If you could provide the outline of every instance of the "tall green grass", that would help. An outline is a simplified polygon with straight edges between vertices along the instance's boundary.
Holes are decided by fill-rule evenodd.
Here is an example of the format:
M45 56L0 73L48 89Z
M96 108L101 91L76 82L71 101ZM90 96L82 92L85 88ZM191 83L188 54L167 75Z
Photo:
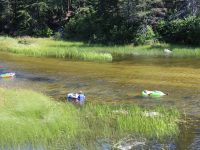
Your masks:
M52 101L47 97L41 94L36 93L31 91L21 90L12 90L0 89L1 96L0 101L1 105L0 106L0 145L10 145L31 144L47 144L57 138L63 135L65 140L73 140L77 134L78 128L80 123L77 114L76 116L77 110L69 105L63 105L60 103L56 103Z
M116 104L117 105L100 104L96 105L88 104L85 109L87 111L83 113L85 113L89 116L91 115L91 119L93 118L94 120L90 122L92 122L103 129L103 133L101 130L100 132L106 137L123 135L124 133L128 134L129 133L136 133L145 137L151 137L161 138L165 136L176 135L178 131L178 127L176 121L178 121L179 114L177 110L175 109L166 109L163 107L159 107L152 109L154 110L141 108L135 105L126 105L120 104L122 105ZM157 112L159 112L160 116L152 117L148 117L144 114L152 111ZM90 112L89 114L86 113Z
M110 53L93 51L86 48L82 47L83 43L77 42L73 42L57 41L52 39L42 38L28 38L30 37L22 38L18 38L0 37L0 50L3 51L26 55L29 56L42 57L46 57L65 58L79 60L104 62L108 62L112 61L112 56Z
M56 40L49 38L34 38L28 37L20 38L0 37L0 51L13 52L11 53L21 54L29 56L42 57L51 57L69 59L81 60L88 61L109 62L117 58L121 58L129 56L165 56L163 49L168 48L173 51L170 57L200 57L200 47L194 47L179 45L164 44L158 43L148 45L136 46L131 45L119 46L92 45L80 42L75 42Z
M15 89L9 90L0 88L0 147L17 147L25 145L32 145L36 147L41 146L45 147L47 149L73 149L73 145L79 144L86 147L93 146L97 139L102 138L108 138L115 141L116 140L127 135L134 134L140 135L147 138L156 138L160 139L178 135L179 131L178 126L178 119L181 117L176 109L159 107L150 110L133 105L105 104L86 103L84 107L80 109L73 105L69 102L65 103L57 102L44 95L32 91ZM160 116L150 117L145 116L144 112L154 111L159 112Z

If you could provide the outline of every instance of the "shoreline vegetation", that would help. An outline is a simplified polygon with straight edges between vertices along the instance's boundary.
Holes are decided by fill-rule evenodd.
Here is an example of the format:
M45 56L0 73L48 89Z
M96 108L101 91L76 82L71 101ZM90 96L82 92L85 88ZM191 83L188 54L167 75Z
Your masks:
M68 59L88 61L103 62L111 62L116 59L120 58L124 58L132 56L150 56L163 57L167 55L164 52L165 47L173 51L172 52L169 57L200 57L200 47L193 47L181 45L174 45L162 43L156 43L147 45L135 46L131 45L117 46L108 46L102 45L88 44L81 42L64 41L60 40L56 40L52 38L41 38L23 37L15 38L0 36L0 51L13 53L20 54L28 56L41 57L48 57Z
M130 135L139 135L147 139L155 138L159 140L169 137L177 137L179 133L179 125L180 115L176 108L157 107L149 109L150 108L142 108L136 105L96 103L87 102L82 109L77 109L76 106L69 102L64 103L56 101L40 93L37 93L33 91L21 89L10 89L0 88L0 143L0 147L19 147L22 145L30 145L34 147L42 146L48 149L58 148L65 149L73 149L74 145L78 144L85 147L91 147L99 139L109 139L116 143L121 138ZM148 112L156 112L157 116L150 116Z

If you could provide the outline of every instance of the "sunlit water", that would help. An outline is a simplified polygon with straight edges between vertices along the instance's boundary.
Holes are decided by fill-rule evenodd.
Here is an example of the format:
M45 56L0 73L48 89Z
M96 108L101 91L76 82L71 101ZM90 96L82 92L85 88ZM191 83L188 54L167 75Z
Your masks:
M88 101L102 101L122 103L131 103L148 106L160 105L163 106L176 106L182 114L190 118L188 125L182 129L180 136L174 147L167 149L189 149L200 150L200 75L200 60L196 59L148 58L133 58L126 60L116 61L112 63L79 62L45 58L22 57L23 56L0 53L0 65L9 68L16 72L16 78L7 80L3 79L0 80L0 85L6 87L11 88L13 87L31 89L41 92L53 97L58 100L65 100L65 96L67 93L74 92L81 90L86 94ZM141 98L141 91L145 89L152 90L160 90L170 95L160 98ZM160 144L155 148L159 149ZM105 143L104 145L101 147L105 147Z

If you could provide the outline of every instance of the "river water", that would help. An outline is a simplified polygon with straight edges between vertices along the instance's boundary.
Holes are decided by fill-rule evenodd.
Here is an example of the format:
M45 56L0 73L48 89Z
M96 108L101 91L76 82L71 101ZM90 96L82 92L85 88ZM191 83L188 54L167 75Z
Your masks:
M176 149L200 150L200 60L188 58L164 58L134 57L127 59L115 61L111 63L103 63L85 62L73 61L49 58L36 58L4 53L0 53L0 66L6 67L16 72L16 78L9 80L0 79L0 85L6 87L11 87L31 89L45 94L61 101L65 100L65 94L81 90L86 94L88 101L104 101L116 103L130 103L148 106L160 105L163 106L176 106L185 117L189 118L186 126L182 127L181 133L176 143ZM142 98L140 92L145 89L152 90L160 90L170 95L158 99L148 98Z

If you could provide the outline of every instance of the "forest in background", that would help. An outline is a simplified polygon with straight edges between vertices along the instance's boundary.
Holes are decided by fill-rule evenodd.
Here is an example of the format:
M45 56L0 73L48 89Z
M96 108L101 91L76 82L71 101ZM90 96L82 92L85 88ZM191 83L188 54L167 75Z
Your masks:
M136 45L144 44L156 41L162 41L174 43L200 45L200 2L197 0L0 0L0 35L21 36L48 37L53 36L56 38L60 38L68 40L78 40L91 43L112 44L126 44L133 43Z

